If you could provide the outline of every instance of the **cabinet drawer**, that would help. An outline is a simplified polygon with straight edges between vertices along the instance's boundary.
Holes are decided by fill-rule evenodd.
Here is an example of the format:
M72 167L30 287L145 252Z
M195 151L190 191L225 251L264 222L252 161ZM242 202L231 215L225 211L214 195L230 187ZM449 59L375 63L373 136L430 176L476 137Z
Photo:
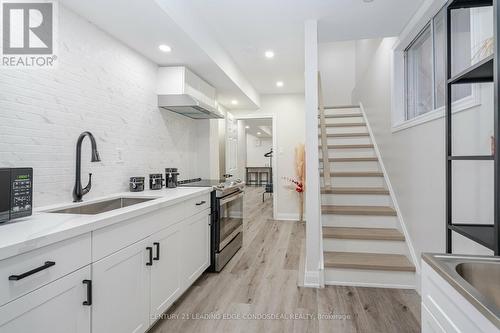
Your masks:
M92 234L92 262L95 262L147 237L169 226L181 221L186 214L185 201L175 205L159 209L149 213L135 217L95 231Z
M13 257L0 261L0 305L7 303L49 283L74 271L91 263L91 240L90 233L83 235L60 242Z
M210 200L210 194L203 194L203 195L190 199L185 202L186 208L186 210L185 217L189 217L201 212L206 209L210 208L211 203Z

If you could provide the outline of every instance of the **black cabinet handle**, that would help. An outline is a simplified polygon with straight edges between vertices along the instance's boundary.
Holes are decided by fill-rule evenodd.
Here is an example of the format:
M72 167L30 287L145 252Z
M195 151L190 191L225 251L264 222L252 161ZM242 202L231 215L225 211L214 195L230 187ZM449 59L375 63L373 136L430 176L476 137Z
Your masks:
M87 300L82 303L83 305L87 306L91 306L92 304L92 280L84 280L81 282L87 286Z
M11 281L17 281L25 278L29 276L49 268L55 265L56 263L52 261L46 261L43 265L39 267L19 275L12 275L7 278Z
M198 203L196 203L196 206L198 206L202 205L206 203L206 201L202 201Z
M146 250L150 253L148 254L149 258L149 262L146 263L146 266L152 266L153 264L153 251L152 247L146 247Z
M160 243L158 242L153 243L154 247L155 245L155 249L156 253L154 258L152 259L154 260L160 260Z

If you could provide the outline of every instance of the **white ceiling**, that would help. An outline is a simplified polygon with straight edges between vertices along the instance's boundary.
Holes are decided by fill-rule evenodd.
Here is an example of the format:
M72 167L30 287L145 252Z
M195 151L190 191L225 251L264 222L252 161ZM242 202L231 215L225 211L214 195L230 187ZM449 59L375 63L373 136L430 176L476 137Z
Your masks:
M240 108L254 109L259 105L253 96L252 87L246 87L237 81L246 80L243 75L238 75L238 69L235 65L231 72L224 69L207 51L188 34L160 5L161 0L60 0L60 3L67 7L138 52L161 66L168 66L185 65L212 85L217 88L219 103L232 110L231 100L236 99ZM157 48L161 44L166 44L172 47L172 53L163 53ZM232 61L229 57L224 63L225 67ZM211 49L217 51L212 45Z
M245 126L250 127L246 131L246 133L250 134L256 137L265 138L272 138L273 131L272 124L272 118L259 118L257 119L251 119L239 120L244 122Z
M221 44L233 59L259 93L290 93L303 92L304 52L303 32L305 19L319 19L320 42L327 42L393 36L398 35L424 0L375 0L369 4L361 0L183 0L189 4L198 17L204 20ZM265 58L264 53L268 48L275 51L275 58L271 60ZM285 81L282 88L275 87L278 80Z
M276 93L303 93L304 52L303 32L305 19L319 19L320 42L325 42L391 36L399 34L423 0L375 0L368 4L361 0L84 0L59 0L65 5L159 65L185 65L218 89L218 101L228 109L254 109L259 107L259 94ZM167 54L160 52L157 46L162 43L170 45L173 52ZM265 59L264 52L271 48L275 53L274 60ZM277 80L284 81L284 86L280 88L275 85ZM230 104L233 99L239 100L237 106Z

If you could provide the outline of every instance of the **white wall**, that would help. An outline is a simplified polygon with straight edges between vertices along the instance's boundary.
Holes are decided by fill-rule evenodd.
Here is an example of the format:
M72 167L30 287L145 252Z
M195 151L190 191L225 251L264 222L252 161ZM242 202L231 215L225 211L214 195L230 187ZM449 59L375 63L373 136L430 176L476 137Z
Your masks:
M246 176L247 156L247 135L245 125L246 127L246 122L243 120L238 120L238 153L237 157L238 169L238 178L245 181Z
M155 172L164 172L164 167L178 167L183 179L197 176L208 177L210 170L203 153L209 150L209 121L196 121L157 108L156 83L157 66L64 7L60 5L58 68L50 70L34 70L2 69L0 73L0 167L32 166L34 170L34 201L36 206L70 201L74 180L75 158L75 145L78 135L87 129L95 135L102 163L90 163L89 141L84 142L82 175L84 186L87 181L87 172L93 172L94 176L92 189L85 199L128 190L128 177L146 175ZM120 150L124 161L119 161Z
M367 69L360 76L353 94L353 103L362 102L372 128L404 219L418 257L423 252L445 252L445 123L442 117L405 129L393 133L391 129L391 84L392 50L395 40L388 38L369 44L370 48L364 48L366 41L358 42L358 49L373 50L370 54L359 57L357 67ZM462 170L455 180L456 184L454 215L457 222L486 222L492 212L483 205L492 205L492 197L488 198L488 180L483 177L489 173L482 164L474 164ZM469 153L488 152L488 140L491 122L486 121L488 114L491 118L491 87L483 84L480 89L480 106L455 114L453 121L458 134L454 139L455 150L464 153L466 146ZM491 251L454 233L454 253L474 253L491 254ZM404 112L397 108L394 112Z
M272 147L272 137L266 138L259 138L250 134L247 134L246 146L247 158L247 166L261 167L262 166L270 166L270 158L263 156L269 152Z
M356 43L353 41L346 41L342 42L323 43L319 44L318 54L319 68L321 74L324 104L325 106L340 105L349 105L351 102L351 94L355 84L355 77L356 73L355 58L356 53L355 51Z
M273 169L277 180L274 191L277 198L276 219L289 219L298 220L299 216L299 204L298 195L287 187L282 177L287 176L295 176L295 147L300 143L304 143L305 128L303 120L304 118L304 96L301 94L285 94L281 95L261 95L261 109L254 111L231 111L236 118L246 117L265 118L265 116L274 116L276 120L276 125L273 129L273 133L276 137L275 158L272 165L277 166Z

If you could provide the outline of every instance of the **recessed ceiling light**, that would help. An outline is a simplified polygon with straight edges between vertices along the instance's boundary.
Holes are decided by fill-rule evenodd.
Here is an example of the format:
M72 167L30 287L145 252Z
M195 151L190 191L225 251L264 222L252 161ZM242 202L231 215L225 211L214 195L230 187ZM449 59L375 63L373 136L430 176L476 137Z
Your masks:
M284 82L282 81L277 81L276 84L277 87L283 87L284 86Z
M160 44L158 48L163 52L164 52L168 53L172 51L171 47L165 44Z
M271 50L269 50L265 52L265 57L269 59L275 58L274 57L275 55L273 51Z
M261 132L257 132L257 135L261 135L262 133Z
M248 126L245 126L246 129L250 129L250 126L246 125Z
M238 105L239 101L238 103L238 100L232 100L231 103L233 105Z

